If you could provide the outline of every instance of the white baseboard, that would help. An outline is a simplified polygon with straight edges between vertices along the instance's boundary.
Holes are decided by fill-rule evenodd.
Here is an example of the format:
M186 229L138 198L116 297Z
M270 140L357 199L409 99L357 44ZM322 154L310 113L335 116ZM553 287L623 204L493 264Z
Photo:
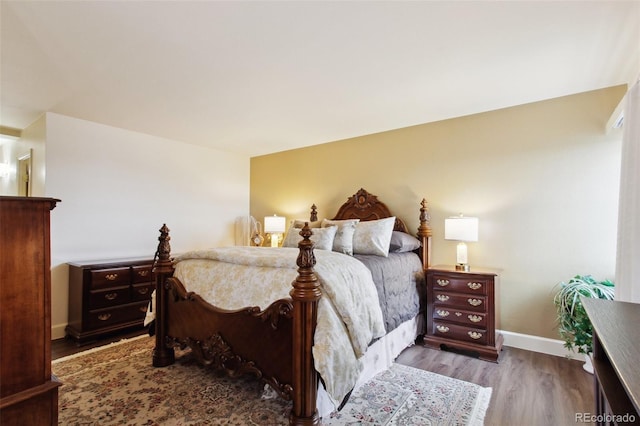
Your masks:
M522 334L503 330L495 330L504 336L504 345L511 347L532 351L557 356L583 360L585 355L571 351L564 347L564 342L560 340L531 335Z
M65 337L65 330L66 324L64 324L60 325L52 326L51 335L51 339L53 340L60 339Z

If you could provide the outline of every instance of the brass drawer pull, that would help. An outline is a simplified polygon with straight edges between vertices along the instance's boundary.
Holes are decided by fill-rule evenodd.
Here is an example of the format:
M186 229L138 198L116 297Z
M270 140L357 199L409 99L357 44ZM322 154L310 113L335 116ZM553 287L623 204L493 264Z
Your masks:
M481 338L483 336L482 333L477 332L473 331L469 331L468 333L469 337L476 340Z
M436 313L441 317L447 317L450 313L449 311L445 310L437 310Z
M144 277L148 276L150 271L148 270L141 270L137 272L139 276Z
M105 275L105 278L110 281L113 281L117 279L118 278L118 274L116 273L112 274L109 274Z
M446 279L437 279L436 281L439 286L444 287L448 285L449 285L450 281Z
M468 299L468 303L473 306L476 307L482 304L482 300L478 299Z
M139 309L140 312L146 313L147 311L147 306L141 306Z
M445 326L439 325L435 327L437 328L437 330L442 333L447 333L449 330L449 328Z
M140 295L144 295L148 294L149 290L149 288L145 287L144 288L140 288L139 287L138 292Z
M443 302L449 300L450 297L446 295L438 295L436 296L439 301Z
M462 313L460 312L455 312L455 315L458 317L462 316Z
M118 295L117 293L108 293L104 295L105 299L111 301L116 299Z
M481 288L482 288L482 284L477 282L470 282L466 285L472 290L477 290Z
M468 315L468 319L472 322L476 323L481 321L482 319L482 317L478 315Z
M111 316L110 312L105 314L100 314L98 317L98 318L100 321L104 321L108 320Z

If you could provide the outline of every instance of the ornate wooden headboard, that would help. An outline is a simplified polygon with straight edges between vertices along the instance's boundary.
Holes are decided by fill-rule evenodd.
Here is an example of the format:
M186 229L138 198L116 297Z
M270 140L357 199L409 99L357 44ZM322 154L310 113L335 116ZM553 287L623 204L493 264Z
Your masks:
M352 219L360 219L361 221L376 220L394 216L383 202L379 201L376 195L371 194L362 187L357 193L352 196L341 206L333 219L335 220ZM394 226L394 230L409 233L405 224L401 219L397 218Z
M394 230L410 234L406 225L400 218L391 213L386 204L378 200L377 196L372 194L362 188L353 195L341 206L333 219L335 220L354 219L360 219L361 221L376 220L389 217L396 217ZM417 233L418 238L421 240L423 248L421 258L426 269L430 266L431 252L431 237L430 218L426 200L422 200L420 211L420 226ZM311 208L310 221L317 221L317 208L314 203Z

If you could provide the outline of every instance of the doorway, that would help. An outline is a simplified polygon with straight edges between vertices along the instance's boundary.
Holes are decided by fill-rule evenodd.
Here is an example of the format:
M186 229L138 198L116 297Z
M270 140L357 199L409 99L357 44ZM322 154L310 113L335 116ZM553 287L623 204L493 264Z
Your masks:
M31 192L32 168L32 149L30 149L28 153L22 156L18 157L17 162L17 168L18 196L31 196Z

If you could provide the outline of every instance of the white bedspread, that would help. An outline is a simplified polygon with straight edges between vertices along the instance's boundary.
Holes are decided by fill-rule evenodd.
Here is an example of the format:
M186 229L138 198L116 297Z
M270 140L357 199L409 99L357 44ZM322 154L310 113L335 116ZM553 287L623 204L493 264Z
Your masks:
M383 319L376 289L369 270L358 260L346 255L329 251L315 250L317 262L314 268L319 280L323 296L320 300L313 352L316 370L320 373L327 391L337 405L354 386L363 367L359 361L373 339L383 336L385 332ZM249 306L258 306L263 309L277 299L288 297L297 274L296 260L299 250L294 248L248 247L238 246L195 251L182 254L176 260L175 276L182 282L188 291L193 291L215 306L227 309L238 309Z

